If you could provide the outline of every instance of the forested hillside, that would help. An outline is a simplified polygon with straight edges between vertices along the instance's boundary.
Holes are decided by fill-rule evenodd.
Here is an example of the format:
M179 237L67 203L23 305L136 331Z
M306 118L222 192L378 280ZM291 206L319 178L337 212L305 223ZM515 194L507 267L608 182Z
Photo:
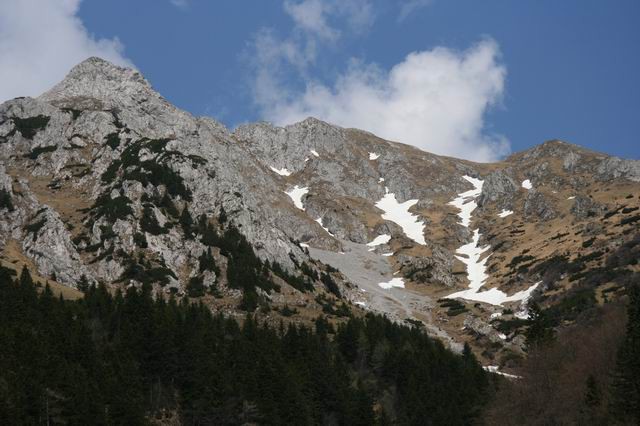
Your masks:
M0 269L0 424L141 424L179 421L185 424L394 424L468 424L477 416L487 396L488 378L469 350L457 356L418 329L399 326L382 317L370 314L363 318L351 318L335 327L321 317L312 329L293 325L270 329L249 316L241 323L215 314L201 304L152 298L149 285L112 295L103 287L89 287L83 300L69 301L54 297L49 288L33 281L26 268L18 278L7 268Z

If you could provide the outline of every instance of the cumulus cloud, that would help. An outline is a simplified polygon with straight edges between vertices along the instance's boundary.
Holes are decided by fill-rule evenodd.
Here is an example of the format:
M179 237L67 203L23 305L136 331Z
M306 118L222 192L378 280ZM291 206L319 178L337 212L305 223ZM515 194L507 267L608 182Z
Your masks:
M19 96L36 96L45 91L62 79L73 66L90 56L98 56L120 65L132 66L130 61L123 56L123 47L118 39L98 39L89 33L77 15L81 0L3 0L0 5L0 102Z
M375 20L375 14L370 0L304 0L300 2L291 0L285 0L284 5L285 11L293 20L297 28L312 36L316 36L324 40L336 41L342 33L330 21L344 25L348 30L357 34L362 33L369 29Z
M324 39L335 40L339 37L339 31L328 25L327 16L330 12L331 8L329 4L321 0L306 0L299 3L291 1L285 1L284 6L286 13L290 15L297 27L307 32L312 33Z
M441 47L409 54L403 61L386 71L374 65L354 61L345 73L330 86L310 80L302 91L282 90L281 95L257 100L265 119L281 125L293 123L312 116L346 127L354 127L370 131L384 138L410 144L430 152L478 161L491 161L508 152L509 146L504 136L486 134L484 120L487 110L500 101L504 88L506 69L501 63L499 48L495 41L486 39L464 51L456 51ZM275 92L287 85L274 79L271 90Z
M249 45L244 57L252 69L253 98L258 105L271 105L283 97L287 97L292 88L283 81L291 82L292 74L303 80L310 78L308 71L316 62L319 49L326 45L335 46L340 39L349 34L360 35L370 28L375 18L370 0L284 0L283 5L284 12L293 20L293 30L286 35L278 34L273 28L263 28L258 31Z
M422 8L428 6L431 2L431 0L403 0L400 5L400 11L398 17L398 21L401 22L405 20L409 15Z

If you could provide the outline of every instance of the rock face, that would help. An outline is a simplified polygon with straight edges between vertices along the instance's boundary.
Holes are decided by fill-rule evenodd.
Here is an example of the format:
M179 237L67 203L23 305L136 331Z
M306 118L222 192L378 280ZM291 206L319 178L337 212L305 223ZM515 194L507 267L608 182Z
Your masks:
M478 199L478 206L483 207L493 204L500 209L511 209L514 199L519 187L513 179L511 170L499 170L489 174L484 178L484 182L481 194Z
M284 277L282 293L262 289L264 300L302 303L327 311L303 293L327 291L366 306L368 298L354 283L373 284L380 306L391 306L396 315L431 322L437 299L467 286L464 264L455 255L456 249L472 240L470 230L460 225L450 201L471 188L464 175L484 180L472 228L481 230L494 253L490 254L488 287L498 286L510 292L529 286L537 258L533 255L515 276L508 275L524 251L544 253L565 250L575 242L560 236L550 249L547 234L570 224L569 217L585 222L582 231L595 228L605 210L628 218L614 232L632 224L640 177L640 162L601 155L561 141L548 142L495 164L481 164L430 154L406 145L386 141L364 131L337 127L312 118L282 128L266 123L247 124L232 132L213 119L195 117L164 100L137 71L121 68L93 57L72 69L66 79L38 98L18 98L0 105L0 247L3 265L29 261L41 276L74 288L81 282L100 282L116 287L152 282L156 290L183 293L192 283L221 288L220 302L236 306L242 291L226 287L231 254L213 236L237 229L267 269ZM395 200L390 212L376 207L382 199ZM370 280L398 284L389 293ZM612 185L627 198L622 201L610 197ZM475 316L471 327L490 334ZM322 264L323 260L343 269L343 275ZM423 228L421 239L411 232ZM445 336L439 325L430 327ZM311 283L301 291L301 282Z
M556 217L556 213L544 195L536 190L532 190L528 192L525 200L524 209L524 213L526 217L535 217L541 220L547 221Z

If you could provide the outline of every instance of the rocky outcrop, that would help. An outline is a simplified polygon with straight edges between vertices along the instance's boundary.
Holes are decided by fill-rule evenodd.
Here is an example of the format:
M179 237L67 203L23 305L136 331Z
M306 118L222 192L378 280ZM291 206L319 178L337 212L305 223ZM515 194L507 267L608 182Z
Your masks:
M608 157L601 161L596 170L598 179L606 181L620 178L624 178L636 182L640 182L640 161L634 160L621 159L616 157Z
M540 192L533 189L527 192L524 204L524 213L526 217L535 218L543 221L547 221L555 218L557 214L548 199Z
M519 187L514 180L510 170L499 170L489 174L484 177L484 182L481 193L478 199L478 206L482 208L494 205L497 209L512 209L514 199Z
M606 208L602 205L594 201L590 198L582 195L576 195L574 203L570 210L573 215L579 220L583 220L592 217L599 217L604 213Z
M447 287L452 287L458 282L452 273L454 257L450 251L440 247L434 247L430 257L418 257L401 254L397 258L400 265L400 271L404 277L412 281L424 284L435 284Z

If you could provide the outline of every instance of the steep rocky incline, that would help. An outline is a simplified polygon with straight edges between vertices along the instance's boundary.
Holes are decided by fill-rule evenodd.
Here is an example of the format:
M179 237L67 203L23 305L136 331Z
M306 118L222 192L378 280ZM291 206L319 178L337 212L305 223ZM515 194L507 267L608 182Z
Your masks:
M551 141L493 164L481 164L430 154L403 144L386 141L364 131L337 127L312 118L283 128L264 123L244 125L232 132L212 119L194 117L165 101L137 71L121 68L94 57L76 66L63 81L38 98L18 98L0 105L0 246L3 265L32 267L43 279L74 288L98 281L114 287L147 283L162 291L202 298L213 307L232 313L247 308L247 288L235 274L244 246L229 243L231 236L246 240L258 259L243 258L274 285L258 285L256 296L266 317L273 306L304 321L323 313L336 316L347 307L339 299L367 309L383 312L398 320L422 321L431 332L453 342L489 343L517 352L523 343L516 331L503 326L516 314L524 314L530 297L551 303L575 287L568 277L549 273L549 262L582 263L582 271L603 267L606 255L632 242L638 226L640 162L601 155L561 141Z

